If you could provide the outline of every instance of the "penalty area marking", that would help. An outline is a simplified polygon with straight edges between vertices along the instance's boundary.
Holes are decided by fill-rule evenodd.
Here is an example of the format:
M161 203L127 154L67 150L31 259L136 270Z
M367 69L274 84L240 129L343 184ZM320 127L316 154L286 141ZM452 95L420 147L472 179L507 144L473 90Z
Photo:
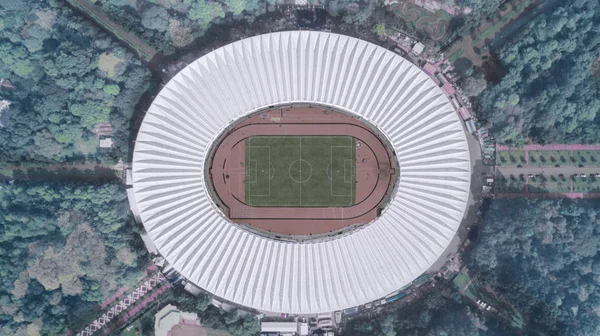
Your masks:
M250 153L252 148L268 148L268 154L269 160L268 158L269 166L267 175L268 185L268 194L253 194L249 192L248 199L248 203L251 204L250 197L271 197L271 180L274 176L274 167L271 162L271 146L255 146L249 145ZM258 184L258 171L257 162L258 160L249 158L248 161L250 162L255 161L255 177L254 181L250 181L249 184Z
M327 174L330 181L330 196L335 197L352 197L353 188L352 187L352 181L348 182L346 179L346 165L347 161L353 162L351 159L344 159L344 171L343 175L345 184L351 184L350 194L333 194L333 177L334 173L333 168L333 148L348 148L353 149L353 146L330 146L330 163L326 171L327 172L331 166L331 176ZM353 175L352 168L350 168L351 172L351 178ZM336 172L339 173L339 170Z

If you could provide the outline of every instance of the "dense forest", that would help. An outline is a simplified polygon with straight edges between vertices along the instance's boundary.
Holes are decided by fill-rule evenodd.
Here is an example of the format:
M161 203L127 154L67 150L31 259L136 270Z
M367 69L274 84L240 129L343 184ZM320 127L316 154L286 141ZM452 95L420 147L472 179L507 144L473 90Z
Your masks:
M115 133L116 155L127 156L129 131L129 120L140 97L148 87L150 73L134 56L97 27L74 12L61 1L28 0L24 1L0 0L2 15L0 22L0 78L9 81L13 87L1 87L0 98L11 101L8 123L0 132L0 162L7 165L17 162L61 162L101 157L97 152L98 142L94 132L99 122L110 122L114 127Z
M393 336L507 336L513 333L494 321L488 321L477 312L462 302L458 292L451 293L448 289L445 293L434 291L411 307L402 307L373 316L361 316L351 320L345 327L343 331L343 336L363 336L370 335Z
M104 0L99 2L103 10L117 22L150 43L165 54L171 54L183 48L189 48L195 40L205 35L211 27L218 24L229 25L232 29L253 22L262 16L269 16L277 17L289 2L278 0L213 0L143 1ZM333 16L337 16L342 19L344 23L355 25L372 25L371 17L375 10L379 9L383 12L383 1L379 0L366 1L332 0L306 1L324 8Z
M81 327L97 313L97 304L112 295L120 286L129 287L138 281L147 262L147 254L133 234L133 225L129 221L128 205L123 185L117 183L47 182L16 182L11 185L4 185L0 191L0 325L1 335L19 335L27 330L36 330L43 335L58 335L73 327Z
M529 318L530 328L545 335L570 336L600 334L600 262L600 204L594 200L566 201L549 201L516 199L494 201L486 217L480 239L468 263L470 269L488 284L496 289L503 295L522 313Z
M522 29L514 33L497 52L501 68L504 74L499 83L489 86L479 97L479 109L483 118L488 121L499 142L520 145L529 140L534 143L600 143L600 79L598 69L600 50L600 4L595 0L551 1Z

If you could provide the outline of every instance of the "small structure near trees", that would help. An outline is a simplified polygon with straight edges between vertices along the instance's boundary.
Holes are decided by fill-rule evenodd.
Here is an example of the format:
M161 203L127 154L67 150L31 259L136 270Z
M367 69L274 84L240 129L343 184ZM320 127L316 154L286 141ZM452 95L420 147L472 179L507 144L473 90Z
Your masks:
M8 122L8 120L10 116L9 107L11 103L10 101L6 100L0 100L0 128L2 128L6 126Z
M100 122L97 127L95 131L96 134L99 140L99 147L102 148L111 148L113 144L112 137L113 131L113 127L110 123L106 122Z

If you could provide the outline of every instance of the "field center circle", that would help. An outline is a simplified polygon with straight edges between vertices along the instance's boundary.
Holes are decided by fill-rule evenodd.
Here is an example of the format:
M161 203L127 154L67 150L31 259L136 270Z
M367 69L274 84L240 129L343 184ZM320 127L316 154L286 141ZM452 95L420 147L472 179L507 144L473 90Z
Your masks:
M299 159L292 162L289 167L289 175L292 180L297 183L303 183L309 180L312 175L312 167L308 161Z

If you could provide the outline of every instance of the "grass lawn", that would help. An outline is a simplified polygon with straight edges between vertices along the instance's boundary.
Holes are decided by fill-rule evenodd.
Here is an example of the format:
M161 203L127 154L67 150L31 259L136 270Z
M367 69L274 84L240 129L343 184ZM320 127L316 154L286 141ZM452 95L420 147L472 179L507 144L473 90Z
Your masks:
M467 285L469 281L469 277L465 273L461 272L454 278L453 282L458 289L461 290Z
M529 164L535 166L572 165L570 158L570 151L564 150L558 150L554 151L550 150L546 150L544 151L529 151Z
M584 192L582 193L592 192L596 193L600 192L600 177L595 177L591 178L589 176L585 178L577 177L573 177L573 182L574 192Z
M592 151L594 150L587 151L583 150L585 151L575 151L573 152L573 156L575 161L575 165L590 166L594 167L595 166L600 166L600 151Z
M504 151L496 151L496 164L500 166L507 166L526 165L527 163L525 159L525 152L522 150L508 150Z
M472 290L472 286L469 285L471 281L468 275L462 272L461 272L454 278L453 282L456 287L461 291L467 287L464 293L467 297L474 301L476 300L476 293Z
M245 197L247 204L253 206L290 206L295 207L350 206L354 204L355 198L355 142L353 137L345 136L256 136L246 139L246 174Z
M545 178L535 177L529 179L528 192L559 192L564 193L570 191L570 181L568 177L562 178L555 176L546 176Z
M464 50L463 49L459 49L447 58L450 63L454 63L457 60L463 56L464 52Z

